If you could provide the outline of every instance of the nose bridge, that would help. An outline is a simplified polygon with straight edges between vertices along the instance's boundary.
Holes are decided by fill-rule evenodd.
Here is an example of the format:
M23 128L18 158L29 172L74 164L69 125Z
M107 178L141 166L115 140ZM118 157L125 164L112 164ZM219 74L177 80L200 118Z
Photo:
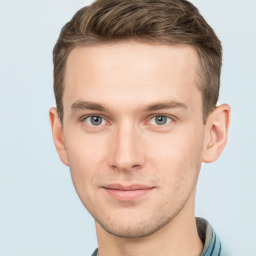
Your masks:
M142 149L140 145L141 141L141 135L139 129L129 120L123 120L117 127L115 132L112 138L111 137L112 142L110 148L111 146L110 162L111 166L116 168L120 170L126 170L137 169L141 167L144 163L144 157Z

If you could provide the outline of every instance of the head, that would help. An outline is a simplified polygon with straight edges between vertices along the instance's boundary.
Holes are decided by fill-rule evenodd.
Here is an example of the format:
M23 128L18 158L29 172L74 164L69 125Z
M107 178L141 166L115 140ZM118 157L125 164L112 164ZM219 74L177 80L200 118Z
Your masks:
M54 49L54 87L57 109L50 109L50 117L55 145L63 163L70 166L73 183L82 202L95 219L99 227L117 236L132 237L146 236L155 232L168 224L179 215L193 215L196 184L202 162L211 162L217 159L226 144L230 108L226 105L216 106L219 90L221 63L221 44L213 31L193 5L183 0L147 0L135 1L99 0L77 12L73 19L64 26Z
M195 6L185 0L161 0L157 1L147 0L138 1L122 0L112 0L110 1L98 0L78 11L72 19L63 28L54 49L53 55L54 65L54 89L58 113L61 120L63 119L63 107L62 98L65 87L64 77L67 59L71 51L78 46L93 45L108 43L127 41L134 41L143 43L171 45L184 44L192 46L197 52L199 58L200 66L198 71L200 76L197 86L201 91L203 103L203 120L205 122L210 112L214 110L218 99L219 91L222 60L222 48L221 43L215 34L212 28L208 25Z

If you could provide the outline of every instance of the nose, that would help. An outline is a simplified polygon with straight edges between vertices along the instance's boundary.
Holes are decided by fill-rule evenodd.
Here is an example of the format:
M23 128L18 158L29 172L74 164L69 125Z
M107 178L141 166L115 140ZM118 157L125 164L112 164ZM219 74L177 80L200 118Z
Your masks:
M145 148L143 147L142 138L141 132L129 122L125 122L118 127L117 128L114 133L111 137L109 152L109 163L112 168L121 171L126 171L139 170L144 166L145 162Z

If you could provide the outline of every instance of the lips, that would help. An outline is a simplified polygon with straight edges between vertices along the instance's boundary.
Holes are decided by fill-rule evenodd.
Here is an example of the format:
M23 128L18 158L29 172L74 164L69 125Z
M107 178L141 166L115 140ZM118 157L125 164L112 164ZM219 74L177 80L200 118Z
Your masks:
M120 184L108 184L110 185L103 186L103 188L107 193L110 196L115 199L119 201L135 201L148 194L153 190L154 190L155 187L141 184L122 185Z

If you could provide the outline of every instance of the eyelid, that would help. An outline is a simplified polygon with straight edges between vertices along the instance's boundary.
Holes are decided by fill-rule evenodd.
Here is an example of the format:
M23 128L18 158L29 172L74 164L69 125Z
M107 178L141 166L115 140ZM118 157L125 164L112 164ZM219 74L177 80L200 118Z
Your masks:
M170 120L175 121L178 119L174 116L169 114L155 113L156 114L152 114L147 117L147 119L148 121L155 117L160 116L166 117L172 119Z
M96 116L100 117L104 119L106 119L102 114L92 113L88 114L86 114L81 116L80 118L79 116L79 121L82 121L89 117Z

